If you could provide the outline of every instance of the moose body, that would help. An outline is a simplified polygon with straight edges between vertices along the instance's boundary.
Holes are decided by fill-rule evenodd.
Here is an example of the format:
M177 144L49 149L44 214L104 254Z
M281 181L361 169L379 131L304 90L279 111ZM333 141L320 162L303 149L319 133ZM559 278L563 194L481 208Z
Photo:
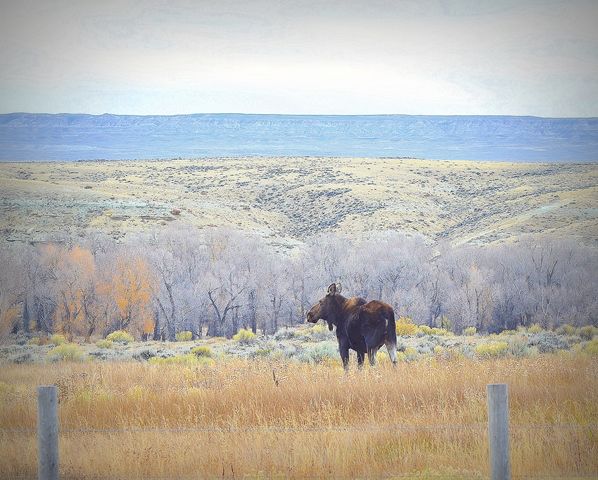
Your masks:
M340 295L340 286L333 284L328 287L327 295L313 306L307 314L307 322L315 323L320 319L326 320L331 331L335 325L339 349L344 368L348 369L349 349L354 350L357 354L359 368L363 365L365 355L367 352L370 364L374 365L377 352L384 344L394 365L397 361L396 352L397 341L396 336L394 312L390 305L376 300L368 302L364 299L359 297L346 298Z

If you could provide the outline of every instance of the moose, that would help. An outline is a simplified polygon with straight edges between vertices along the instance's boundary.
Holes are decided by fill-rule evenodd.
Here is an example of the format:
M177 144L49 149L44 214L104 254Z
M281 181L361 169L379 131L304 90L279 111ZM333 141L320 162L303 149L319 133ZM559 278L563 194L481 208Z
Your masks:
M341 285L334 283L328 287L326 295L307 312L307 322L316 323L321 319L327 321L329 330L336 326L336 334L343 366L347 371L349 359L349 349L356 351L359 369L363 366L365 353L368 354L370 365L375 365L376 352L385 344L394 366L397 362L396 349L397 345L394 312L391 306L383 302L375 300L369 302L360 297L345 298L341 294Z

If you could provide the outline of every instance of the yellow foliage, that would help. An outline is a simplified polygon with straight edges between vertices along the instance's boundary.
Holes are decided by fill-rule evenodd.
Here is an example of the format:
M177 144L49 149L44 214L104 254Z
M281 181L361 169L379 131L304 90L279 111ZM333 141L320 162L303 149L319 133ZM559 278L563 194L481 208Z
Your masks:
M193 335L191 331L183 331L175 333L175 337L176 341L181 342L191 341L193 336Z
M197 346L193 348L192 347L191 352L192 354L199 357L212 357L213 355L211 348L208 346Z
M477 330L475 326L469 326L471 327L466 327L463 332L465 336L472 336L476 334L477 332Z
M404 352L405 358L407 361L414 360L418 355L418 351L413 347L407 347Z
M90 308L93 289L96 280L95 273L95 263L92 252L82 247L76 245L69 250L62 247L48 246L42 249L42 261L48 265L55 265L57 274L56 283L59 294L59 299L55 313L55 318L57 329L63 332L70 338L73 334L78 332L87 336L89 331L89 322L93 318L87 318L85 312Z
M53 344L57 346L67 343L67 340L65 336L60 334L54 334L49 338L49 343Z
M112 291L122 326L138 331L149 333L145 328L150 326L145 322L152 316L151 305L151 295L155 282L154 277L147 262L139 257L120 257L117 261L115 270L112 280Z
M18 320L20 310L17 306L13 306L1 312L0 313L0 335L5 335L11 332L14 328L15 324Z
M134 341L134 337L126 331L122 330L117 330L107 335L106 340L111 341L117 343L122 343L126 344Z
M424 334L427 335L450 336L454 335L453 333L443 328L430 327L426 325L422 325L420 326L419 327L419 331Z
M507 353L509 346L507 342L497 341L498 342L479 343L474 349L476 354L482 357L495 357L504 355Z
M97 340L96 345L97 347L105 349L109 349L113 347L113 341L105 339L103 339L98 341Z
M397 335L416 335L419 330L418 326L414 324L411 318L402 316L396 321L396 331Z
M557 327L556 333L563 335L575 335L576 331L575 327L569 324L565 324L558 328Z
M592 355L598 355L598 339L593 339L584 345L583 350L583 352L588 353Z
M598 328L595 327L591 325L587 325L578 329L578 335L582 337L582 338L586 340L590 340L595 336L598 334Z
M149 316L144 319L143 324L143 329L142 329L144 334L152 334L154 331L155 326L155 322L153 318L154 317L149 317Z
M85 359L85 355L82 349L77 344L71 343L65 343L56 346L48 352L47 356L50 361L81 361Z
M536 334L542 332L543 329L542 328L539 324L535 323L528 327L527 331L529 332L527 333Z
M247 344L252 343L256 341L256 336L251 330L241 329L240 329L237 334L235 334L232 338L239 343L243 344Z

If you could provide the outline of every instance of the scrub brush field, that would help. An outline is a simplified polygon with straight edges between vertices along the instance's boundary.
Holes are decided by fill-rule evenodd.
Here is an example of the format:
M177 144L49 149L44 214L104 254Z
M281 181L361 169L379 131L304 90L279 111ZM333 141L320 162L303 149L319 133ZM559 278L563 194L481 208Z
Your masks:
M53 383L59 387L60 449L61 479L101 478L488 478L486 384L508 383L510 391L512 462L514 478L586 478L598 472L598 445L596 431L598 420L598 362L596 342L572 335L558 335L568 346L542 354L537 346L551 343L545 339L533 346L539 335L552 336L550 332L514 332L503 335L460 337L437 331L404 336L399 348L404 350L396 369L382 353L376 366L357 370L353 358L349 373L344 374L336 352L308 359L267 350L276 340L248 339L177 342L178 354L141 360L90 361L93 356L67 361L54 358L0 368L0 470L6 478L36 477L36 386ZM321 328L295 333L310 345L333 345ZM141 349L139 342L112 348ZM290 349L294 340L282 339L278 342Z

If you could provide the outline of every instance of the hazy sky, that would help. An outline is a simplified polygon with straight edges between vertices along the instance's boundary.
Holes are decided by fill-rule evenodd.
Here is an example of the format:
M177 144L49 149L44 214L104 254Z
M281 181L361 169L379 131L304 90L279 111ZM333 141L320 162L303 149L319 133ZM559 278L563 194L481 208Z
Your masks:
M498 114L552 116L598 116L598 1L498 1L494 0L402 1L200 0L102 1L0 0L0 111L112 113L127 114L164 114L213 112L347 114L401 113L416 114Z

